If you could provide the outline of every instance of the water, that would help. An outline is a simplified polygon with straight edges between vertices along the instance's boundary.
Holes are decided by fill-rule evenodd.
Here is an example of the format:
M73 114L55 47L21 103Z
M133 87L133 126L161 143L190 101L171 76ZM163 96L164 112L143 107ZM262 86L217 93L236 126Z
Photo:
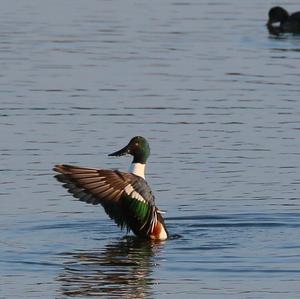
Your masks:
M185 298L298 298L300 290L300 200L299 196L300 126L299 86L300 38L296 36L270 37L264 25L270 4L262 1L142 1L13 1L2 3L0 15L0 80L1 88L0 127L1 133L0 160L1 207L0 212L0 298ZM166 212L166 222L172 238L163 243L151 243L139 240L120 231L108 218L101 207L89 206L70 197L53 178L52 166L56 163L73 163L84 166L127 169L131 158L114 158L106 155L119 149L134 135L144 135L150 142L152 153L147 170L147 178L156 196L157 205ZM280 3L290 11L300 10L299 3L295 0Z

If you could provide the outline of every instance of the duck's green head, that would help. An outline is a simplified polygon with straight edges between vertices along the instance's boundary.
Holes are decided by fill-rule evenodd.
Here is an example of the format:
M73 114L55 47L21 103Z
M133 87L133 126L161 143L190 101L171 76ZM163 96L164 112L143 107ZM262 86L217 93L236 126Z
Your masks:
M146 164L146 162L150 154L150 148L148 143L146 139L140 136L137 136L132 138L128 144L123 148L122 149L111 154L108 155L111 156L120 156L124 155L129 154L133 156L133 163L139 163Z

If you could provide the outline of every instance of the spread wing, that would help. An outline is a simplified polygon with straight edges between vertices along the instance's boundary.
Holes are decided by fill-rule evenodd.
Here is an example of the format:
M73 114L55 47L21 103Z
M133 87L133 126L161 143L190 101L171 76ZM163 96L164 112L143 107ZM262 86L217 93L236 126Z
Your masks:
M129 230L131 229L135 234L143 236L149 235L157 221L157 209L155 206L154 197L146 181L142 178L133 174L110 170L91 168L79 167L71 165L56 165L53 170L60 173L54 176L58 181L62 182L64 187L75 197L84 202L94 204L101 204L104 208L106 212L121 228L125 227Z

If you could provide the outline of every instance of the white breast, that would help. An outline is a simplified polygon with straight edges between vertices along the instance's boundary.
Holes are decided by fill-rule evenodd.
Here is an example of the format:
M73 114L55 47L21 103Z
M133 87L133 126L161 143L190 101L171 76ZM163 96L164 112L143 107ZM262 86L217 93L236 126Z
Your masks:
M130 165L129 172L141 177L144 179L145 179L145 164L139 163L133 163Z

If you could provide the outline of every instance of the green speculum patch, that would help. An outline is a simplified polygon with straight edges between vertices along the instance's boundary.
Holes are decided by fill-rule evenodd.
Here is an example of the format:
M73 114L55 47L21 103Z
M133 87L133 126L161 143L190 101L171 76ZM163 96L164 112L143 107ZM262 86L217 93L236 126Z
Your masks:
M136 214L139 219L143 222L147 221L148 216L149 218L149 213L150 211L149 206L146 202L138 200L129 196L127 197L128 201L130 210Z

